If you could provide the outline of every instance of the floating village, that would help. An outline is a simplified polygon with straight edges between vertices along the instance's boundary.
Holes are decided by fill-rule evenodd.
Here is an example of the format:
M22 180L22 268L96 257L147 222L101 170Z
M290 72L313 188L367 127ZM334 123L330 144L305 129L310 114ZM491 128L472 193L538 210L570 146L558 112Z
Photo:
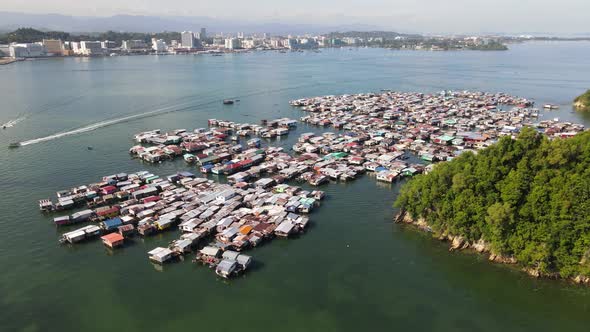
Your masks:
M318 97L295 100L289 103L306 113L299 121L284 118L252 124L210 119L207 128L181 129L165 132L158 129L136 134L133 138L136 143L129 151L132 156L148 163L161 163L181 158L201 175L183 171L163 178L146 171L105 176L98 182L58 192L56 201L45 199L39 202L40 211L60 213L71 210L77 212L53 218L57 227L83 223L88 225L62 234L59 242L71 244L99 237L108 248L119 248L132 236L148 236L173 229L180 230L181 236L164 247L157 247L147 253L148 259L160 265L192 253L194 261L210 266L220 277L229 278L245 272L252 263L252 258L242 253L276 237L289 238L305 232L310 222L308 214L318 207L325 196L324 191L303 189L292 184L298 182L318 186L335 181L351 181L366 173L372 173L377 181L390 183L428 171L438 162L448 161L467 151L475 152L490 145L503 136L515 136L524 126L532 127L553 139L570 137L583 130L584 126L554 119L540 119L540 110L529 100L504 94L460 91L430 94L383 91L379 93ZM266 144L266 140L290 134L298 123L330 129L318 134L309 132L301 134L290 150ZM210 173L224 177L226 183L206 178Z

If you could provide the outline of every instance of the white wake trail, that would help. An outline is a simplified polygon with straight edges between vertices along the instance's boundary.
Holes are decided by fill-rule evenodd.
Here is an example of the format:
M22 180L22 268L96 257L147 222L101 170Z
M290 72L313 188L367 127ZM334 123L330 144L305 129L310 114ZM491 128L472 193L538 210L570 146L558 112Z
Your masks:
M174 105L143 113L128 116L110 120L103 121L93 124L72 130L54 134L43 137L20 142L20 146L25 146L35 144L52 140L67 136L79 134L95 130L101 128L117 124L124 122L166 113L179 111L184 109L178 107L188 106L189 107L199 107L213 102L203 104L190 106L189 102L181 104Z

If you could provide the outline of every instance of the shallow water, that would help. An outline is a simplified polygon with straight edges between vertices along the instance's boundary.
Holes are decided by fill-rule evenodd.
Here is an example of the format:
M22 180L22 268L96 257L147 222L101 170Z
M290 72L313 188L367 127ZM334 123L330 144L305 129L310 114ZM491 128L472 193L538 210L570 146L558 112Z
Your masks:
M92 182L104 175L145 169L163 176L190 168L182 160L158 165L142 164L128 155L132 134L144 130L206 127L208 117L248 122L281 117L299 118L303 113L287 105L290 99L319 95L367 92L383 89L434 92L444 89L463 89L510 93L561 106L560 111L542 111L544 117L565 119L590 125L590 116L571 111L571 100L590 86L590 42L513 44L508 52L411 52L374 49L338 49L312 53L258 53L222 56L149 56L29 61L0 67L0 123L24 119L0 133L0 228L0 267L0 326L3 331L101 331L113 328L131 331L183 330L189 328L212 330L354 331L369 327L375 330L503 331L587 331L590 323L590 290L561 282L533 280L513 269L488 263L483 257L465 253L448 253L448 247L415 230L391 224L392 203L401 184L382 185L367 176L354 182L324 185L329 197L312 216L313 228L296 240L274 241L250 252L258 264L243 278L228 282L220 280L209 270L186 261L157 268L148 262L146 252L179 236L175 231L140 240L111 254L97 241L71 247L58 246L56 239L63 230L52 227L51 218L38 213L36 200L52 196L58 190ZM31 140L94 126L98 128L9 150L9 142ZM322 131L300 124L295 133L269 144L290 147L301 132ZM221 105L222 98L241 99L233 106Z

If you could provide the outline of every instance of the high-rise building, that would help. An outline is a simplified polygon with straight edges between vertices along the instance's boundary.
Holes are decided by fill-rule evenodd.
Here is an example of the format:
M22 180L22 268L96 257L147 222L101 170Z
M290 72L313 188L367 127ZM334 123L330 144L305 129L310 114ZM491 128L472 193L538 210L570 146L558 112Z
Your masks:
M164 52L167 50L167 46L165 41L161 39L157 39L153 38L152 41L152 49L157 52L160 53L160 52Z
M283 47L291 49L296 49L298 46L298 40L294 38L290 37L288 38L283 40Z
M218 46L224 46L225 44L225 40L224 38L220 36L217 36L213 38L213 45Z
M114 41L110 41L106 40L101 42L101 45L103 49L112 49L116 47L116 43Z
M8 44L0 44L0 57L6 57L10 56L10 45Z
M124 40L122 43L122 49L129 51L134 50L143 50L148 48L148 45L142 40Z
M201 28L200 31L200 38L198 39L205 40L207 37L206 28Z
M64 48L63 43L62 41L58 39L56 40L44 39L42 43L48 55L62 55L63 53Z
M188 48L190 49L195 48L195 40L194 35L192 31L183 31L181 34L181 46L184 48Z
M229 39L225 39L225 48L230 49L237 49L241 48L241 44L240 39L236 38L227 38Z
M104 54L105 50L102 47L102 43L99 41L81 41L80 44L80 48L79 50L80 54L87 55L87 56L94 55L100 55Z
M19 58L40 57L46 55L45 48L41 43L22 43L20 44L11 44L9 48L9 52L11 57L15 58Z

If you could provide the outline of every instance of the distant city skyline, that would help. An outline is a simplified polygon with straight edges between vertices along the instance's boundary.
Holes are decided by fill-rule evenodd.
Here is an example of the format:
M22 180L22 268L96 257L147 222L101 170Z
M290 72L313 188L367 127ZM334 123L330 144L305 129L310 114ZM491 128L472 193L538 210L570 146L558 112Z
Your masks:
M429 33L528 32L532 31L566 33L585 33L590 31L590 24L587 16L590 11L590 3L586 0L564 0L560 1L546 0L527 1L495 0L456 0L450 1L428 0L338 0L313 1L309 0L288 1L254 0L239 2L224 0L197 2L190 0L178 0L166 3L154 0L130 0L126 1L104 0L91 4L72 0L54 0L50 2L43 0L3 0L0 10L34 14L56 14L80 16L146 15L163 17L178 16L188 17L193 16L246 22L271 23L338 25L348 24L369 25L383 29Z

